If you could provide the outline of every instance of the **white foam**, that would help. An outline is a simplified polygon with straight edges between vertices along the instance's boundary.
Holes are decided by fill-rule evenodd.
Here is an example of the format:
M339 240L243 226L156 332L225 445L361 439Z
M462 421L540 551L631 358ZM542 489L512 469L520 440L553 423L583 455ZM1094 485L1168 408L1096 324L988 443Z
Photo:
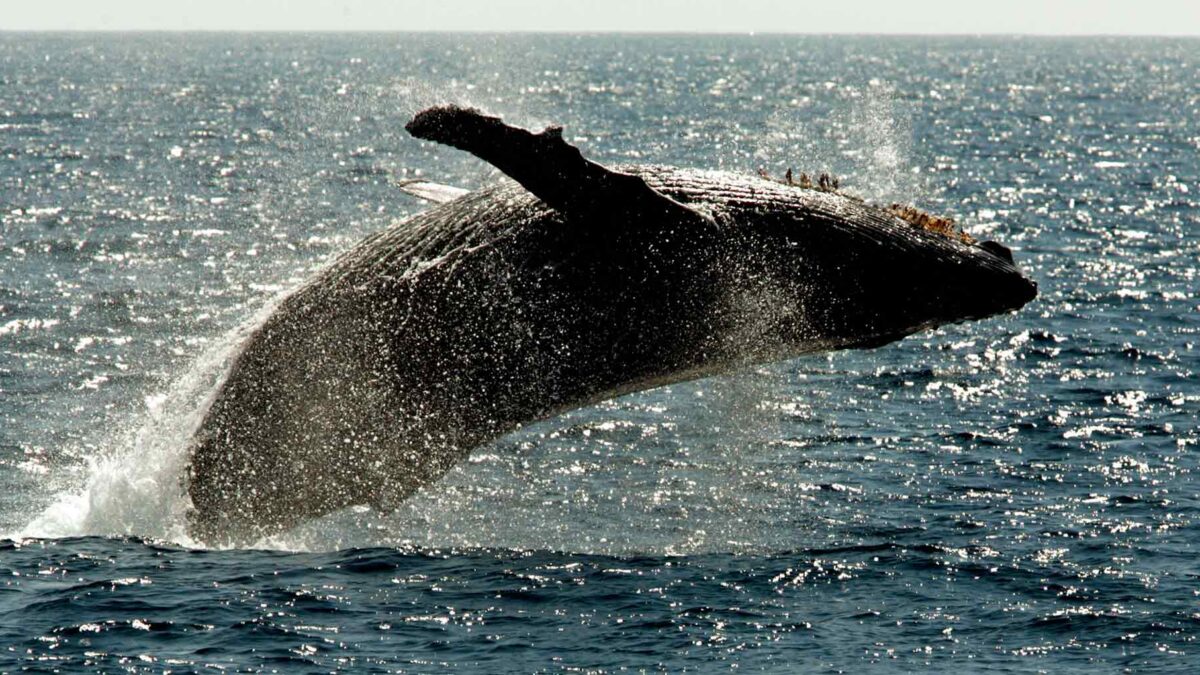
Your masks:
M196 358L166 391L145 396L146 410L132 420L127 428L115 431L88 460L87 470L67 481L73 485L59 493L54 501L14 536L21 538L53 538L77 536L139 536L190 546L199 545L187 535L185 515L190 504L181 482L190 440L246 337L269 316L284 294L280 295Z

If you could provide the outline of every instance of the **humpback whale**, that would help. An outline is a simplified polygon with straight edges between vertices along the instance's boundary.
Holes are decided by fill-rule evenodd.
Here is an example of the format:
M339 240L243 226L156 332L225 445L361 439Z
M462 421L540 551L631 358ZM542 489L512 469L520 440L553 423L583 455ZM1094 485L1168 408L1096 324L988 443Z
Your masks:
M535 420L622 394L825 350L878 347L918 331L1016 310L1035 297L1037 285L1019 272L1008 249L994 242L978 242L913 209L875 206L838 190L830 180L787 182L725 172L651 165L605 167L587 159L553 127L534 133L470 108L447 105L421 111L405 127L415 137L465 150L501 170L508 178L473 192L425 186L424 196L441 204L364 239L290 294L244 342L192 437L183 485L190 499L189 530L197 540L214 545L244 545L353 504L387 510L437 479L477 447Z

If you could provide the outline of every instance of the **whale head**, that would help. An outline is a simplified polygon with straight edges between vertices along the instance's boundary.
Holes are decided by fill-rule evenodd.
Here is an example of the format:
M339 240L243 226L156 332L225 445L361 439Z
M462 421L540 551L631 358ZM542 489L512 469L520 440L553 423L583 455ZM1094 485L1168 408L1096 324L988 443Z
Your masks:
M617 256L652 258L635 283L653 308L646 313L656 325L644 329L644 350L658 362L688 373L711 373L825 350L878 347L917 332L948 324L981 319L1017 310L1037 296L1037 285L1019 270L1009 249L994 241L976 241L960 231L945 226L946 220L871 205L860 199L831 190L810 189L732 173L660 167L626 167L656 191L704 217L693 220L653 218L617 230ZM668 356L655 352L659 344L673 345L676 351Z

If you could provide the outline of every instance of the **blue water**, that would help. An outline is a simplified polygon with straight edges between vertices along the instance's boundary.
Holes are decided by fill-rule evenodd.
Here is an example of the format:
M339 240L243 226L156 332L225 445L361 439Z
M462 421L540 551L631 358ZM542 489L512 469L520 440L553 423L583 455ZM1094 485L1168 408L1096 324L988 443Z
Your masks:
M0 538L0 670L537 672L647 670L1130 672L1200 671L1200 502L1196 482L1200 434L1200 41L1136 39L290 35L0 35ZM877 350L812 357L623 398L547 421L489 446L391 515L354 508L261 543L257 550L199 550L186 535L178 478L188 434L240 340L280 296L361 237L425 207L391 182L417 176L471 188L495 179L492 169L460 152L410 140L401 126L420 107L449 100L480 106L526 126L565 123L567 138L604 163L639 161L744 171L833 170L847 190L880 201L904 201L956 217L971 232L1007 243L1043 293L1019 314L937 330Z

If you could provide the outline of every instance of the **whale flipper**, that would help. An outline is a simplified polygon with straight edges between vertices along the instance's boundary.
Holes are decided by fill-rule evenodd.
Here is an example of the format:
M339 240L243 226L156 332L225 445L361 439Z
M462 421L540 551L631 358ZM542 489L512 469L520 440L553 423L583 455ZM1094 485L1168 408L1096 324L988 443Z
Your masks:
M562 127L550 127L538 133L505 124L500 118L485 115L476 109L448 105L429 108L417 114L404 128L415 137L433 141L467 151L498 168L551 207L567 215L584 218L609 218L663 216L679 221L708 221L707 217L653 189L639 176L612 170L583 157L580 150L562 139Z

